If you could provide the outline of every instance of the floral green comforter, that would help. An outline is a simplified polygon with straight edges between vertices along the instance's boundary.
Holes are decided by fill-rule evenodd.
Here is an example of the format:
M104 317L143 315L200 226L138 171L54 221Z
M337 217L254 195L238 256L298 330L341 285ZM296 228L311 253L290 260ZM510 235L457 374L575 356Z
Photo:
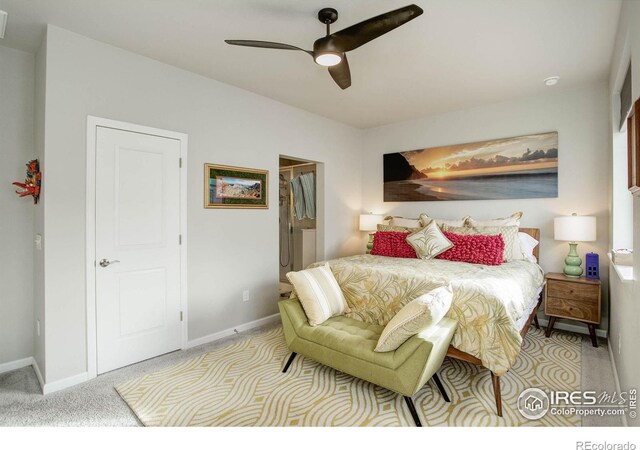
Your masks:
M328 261L332 271L343 291L351 311L347 316L365 322L385 325L407 303L434 288L451 283L453 290L453 304L447 316L459 320L459 325L452 341L453 346L480 359L483 365L498 375L504 374L515 361L521 347L522 339L516 326L517 321L526 314L532 299L543 283L543 271L538 265L527 261L514 261L498 266L488 266L438 260L406 259L367 255L357 255ZM315 263L312 267L325 263Z

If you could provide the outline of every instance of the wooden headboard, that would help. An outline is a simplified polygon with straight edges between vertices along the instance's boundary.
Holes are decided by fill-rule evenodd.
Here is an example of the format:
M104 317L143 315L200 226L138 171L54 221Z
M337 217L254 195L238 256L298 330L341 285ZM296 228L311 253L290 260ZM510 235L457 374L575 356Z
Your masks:
M540 242L540 229L536 228L520 228L519 231L528 234L539 242ZM537 260L539 261L539 250L540 246L539 244L534 248L533 253Z

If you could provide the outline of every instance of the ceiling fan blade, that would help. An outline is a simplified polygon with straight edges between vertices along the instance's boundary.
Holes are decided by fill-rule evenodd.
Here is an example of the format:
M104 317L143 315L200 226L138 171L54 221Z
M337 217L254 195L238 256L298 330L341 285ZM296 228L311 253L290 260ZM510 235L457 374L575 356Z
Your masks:
M353 50L400 26L421 15L423 11L418 5L410 5L405 7L374 17L344 29L332 34L332 41L341 51L345 52Z
M342 60L339 64L332 66L328 67L328 70L333 79L338 85L343 90L351 86L351 77L350 70L348 62L346 55L342 55Z
M292 45L272 42L265 41L247 40L225 40L226 43L232 45L242 46L258 48L265 48L287 50L297 50L305 52L313 56L312 52L303 49Z

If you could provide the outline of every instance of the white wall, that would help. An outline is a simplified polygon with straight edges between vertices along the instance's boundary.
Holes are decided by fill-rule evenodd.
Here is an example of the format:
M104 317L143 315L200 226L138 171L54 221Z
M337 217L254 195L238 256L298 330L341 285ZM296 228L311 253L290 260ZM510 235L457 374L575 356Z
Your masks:
M41 250L34 248L33 286L34 306L34 321L40 323L40 336L35 329L33 354L38 370L42 377L46 377L45 351L46 341L46 328L44 294L45 287L44 256L46 249L46 240L44 224L44 210L47 196L46 163L44 155L45 124L46 76L46 34L35 58L35 151L40 163L40 167L43 174L42 187L39 202L34 211L33 224L34 234L40 234L43 238Z
M194 339L277 312L278 288L278 155L282 154L323 162L325 188L324 249L327 258L361 251L356 221L361 208L361 131L265 98L54 27L49 25L47 34L45 139L46 181L45 219L46 223L45 255L46 369L47 384L86 371L85 342L85 166L86 116L93 115L186 133L189 137L188 175L188 245L189 339ZM204 210L203 205L203 164L208 162L268 169L270 173L270 208L266 210ZM242 303L242 289L251 289L251 301Z
M640 387L640 360L638 356L638 342L640 342L640 327L637 323L640 319L640 257L638 253L640 249L640 197L633 197L633 246L635 250L634 267L634 281L623 283L611 269L611 309L610 344L621 388L625 390ZM619 109L616 98L630 58L632 65L632 88L634 101L640 97L640 2L623 2L609 81L611 127L609 131L611 155L614 150L612 144L618 135L617 128L619 121ZM634 419L628 418L628 424L640 426L640 417ZM626 177L613 179L613 183L626 183ZM612 199L613 207L617 204ZM612 192L617 189L612 186Z
M34 159L34 55L0 46L0 179L2 183L0 196L0 364L32 356L33 348L33 286L32 277L33 267L32 240L34 204L31 198L19 198L14 192L16 188L10 184L14 181L24 181L27 160Z
M608 188L608 101L606 83L602 82L572 90L563 90L558 86L545 95L496 104L384 126L366 131L364 143L363 184L363 210L417 218L420 212L426 212L433 217L454 218L469 214L478 218L503 217L517 211L524 211L522 226L541 228L541 266L547 271L562 271L564 258L568 252L568 244L553 240L553 217L573 213L597 216L597 241L593 243L580 243L578 250L581 256L590 251L599 252L604 297L602 329L607 329L607 295L608 261L606 257L609 231ZM456 144L545 132L559 131L559 198L507 200L383 203L383 154L450 144Z

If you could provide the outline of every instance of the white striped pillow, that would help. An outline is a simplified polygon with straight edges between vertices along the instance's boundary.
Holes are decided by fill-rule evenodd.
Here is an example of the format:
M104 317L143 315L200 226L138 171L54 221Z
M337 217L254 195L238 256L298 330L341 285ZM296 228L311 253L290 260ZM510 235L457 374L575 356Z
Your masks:
M286 276L293 286L300 301L311 326L315 326L319 325L331 317L344 314L350 312L343 294L327 262L324 266L295 272L289 272Z

